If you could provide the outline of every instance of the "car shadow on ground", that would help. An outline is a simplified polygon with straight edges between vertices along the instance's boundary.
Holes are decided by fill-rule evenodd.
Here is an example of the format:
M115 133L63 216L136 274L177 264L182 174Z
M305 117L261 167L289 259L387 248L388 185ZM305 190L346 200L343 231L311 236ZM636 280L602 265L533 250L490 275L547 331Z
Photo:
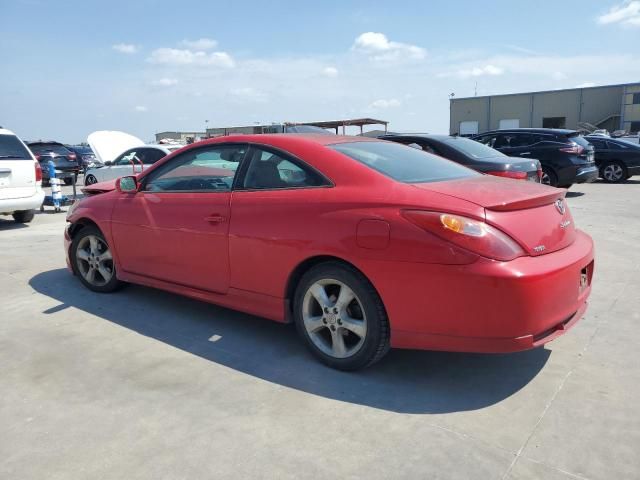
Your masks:
M9 230L15 230L29 227L28 224L24 224L15 222L11 216L7 216L6 218L0 218L0 231Z
M65 269L57 269L37 274L28 282L35 291L57 300L60 304L43 312L50 315L71 306L213 362L276 384L328 398L400 413L442 413L473 410L497 403L521 389L539 373L549 358L550 350L542 349L506 355L489 355L397 350L393 350L379 363L363 371L351 373L332 370L317 362L305 348L292 325L284 325L158 290L132 285L114 294L99 294L89 291Z

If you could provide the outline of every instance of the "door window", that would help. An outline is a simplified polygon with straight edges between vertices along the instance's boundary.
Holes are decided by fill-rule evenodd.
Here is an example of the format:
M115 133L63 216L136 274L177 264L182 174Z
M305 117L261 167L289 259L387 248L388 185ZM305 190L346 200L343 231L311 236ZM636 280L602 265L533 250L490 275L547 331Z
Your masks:
M492 148L497 148L496 146L498 135L492 134L494 135L486 135L479 137L475 138L474 140L479 142Z
M124 153L113 162L113 165L118 166L131 166L132 162L137 165L140 163L136 159L136 150L132 150Z
M628 148L628 147L623 145L619 143L615 143L613 142L607 141L608 148L612 150L624 150ZM593 143L591 140L589 141L592 143Z
M230 191L240 162L244 157L247 149L246 145L222 145L220 146L211 146L190 150L177 156L167 163L151 173L144 181L144 190L156 192L181 192L207 191L211 192Z
M529 134L523 134L517 133L519 134L505 134L504 136L508 146L512 148L526 147L534 144L536 141L533 135Z
M294 159L288 158L284 155L257 148L252 148L251 160L244 179L244 188L251 189L262 189L295 188L321 186L327 183L320 175L308 167L302 165Z

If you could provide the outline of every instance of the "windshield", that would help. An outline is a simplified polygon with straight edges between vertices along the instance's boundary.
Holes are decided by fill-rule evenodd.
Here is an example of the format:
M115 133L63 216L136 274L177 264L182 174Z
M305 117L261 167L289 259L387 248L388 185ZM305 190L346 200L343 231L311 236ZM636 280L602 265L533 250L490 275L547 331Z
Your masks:
M410 183L435 182L481 175L472 170L438 156L396 143L388 142L353 142L330 145L331 148L350 157L387 176L401 182Z
M45 144L29 144L30 150L35 153L52 152L56 154L66 156L71 152L67 148L60 144L52 143L47 143Z
M570 135L569 140L574 142L579 145L585 148L589 147L590 145L589 141L582 136L581 135L577 135L575 136L571 136Z
M465 138L459 137L452 137L443 141L446 145L476 159L483 159L499 157L507 157L503 153L479 142Z
M32 160L32 157L20 140L15 135L0 135L0 159L17 159Z

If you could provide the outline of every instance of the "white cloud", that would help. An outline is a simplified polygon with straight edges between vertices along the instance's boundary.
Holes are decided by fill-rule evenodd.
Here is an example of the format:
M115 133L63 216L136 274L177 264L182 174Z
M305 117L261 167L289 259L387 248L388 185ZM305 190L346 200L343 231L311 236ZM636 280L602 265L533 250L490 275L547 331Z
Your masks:
M207 38L201 38L197 40L184 40L180 43L189 49L196 50L196 51L209 50L216 48L219 43L215 40Z
M490 64L482 67L476 67L469 69L464 69L459 71L458 75L463 78L472 77L486 76L487 75L492 76L496 76L504 74L504 69Z
M330 66L325 68L322 71L322 75L327 77L334 78L338 76L338 69L334 67Z
M187 49L160 48L153 51L147 60L151 63L177 66L182 65L215 66L215 67L232 68L236 65L231 56L225 52L212 52L208 53L203 51L194 51Z
M402 104L400 100L393 98L389 99L380 99L376 100L369 105L369 108L374 109L384 109L398 107Z
M580 84L579 84L574 88L587 88L596 86L596 83L592 82L585 82Z
M426 49L413 45L391 41L383 33L373 32L366 32L357 37L352 47L352 50L366 54L371 59L375 61L419 60L425 59L426 55Z
M235 88L230 90L230 94L235 98L242 101L261 103L268 102L268 95L264 92L251 87L244 87L242 88Z
M178 80L174 78L161 78L154 80L150 83L154 86L165 87L169 87L174 86L178 84Z
M116 44L112 45L112 49L121 53L128 54L134 54L138 52L139 48L139 47L133 44L132 44L118 43L120 44Z
M620 24L626 26L631 26L640 27L640 1L636 0L627 0L610 8L608 12L597 17L598 23L603 25L612 24Z
M135 106L134 109L137 112L147 112L148 110L148 108L146 106L138 105L139 106Z

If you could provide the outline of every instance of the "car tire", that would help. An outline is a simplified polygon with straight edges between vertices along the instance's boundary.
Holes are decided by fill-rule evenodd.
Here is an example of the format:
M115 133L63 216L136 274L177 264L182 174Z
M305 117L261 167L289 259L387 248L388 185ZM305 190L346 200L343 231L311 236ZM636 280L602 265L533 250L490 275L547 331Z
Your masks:
M68 186L75 184L77 181L77 174L73 174L75 175L71 178L67 177L64 178L64 184Z
M544 184L555 187L559 186L558 185L558 180L557 176L553 170L547 167L543 167L542 172L541 183Z
M84 181L84 185L87 186L97 183L98 183L98 181L96 177L94 175L90 174L88 175L86 175Z
M33 219L35 214L35 210L31 209L31 210L16 211L12 215L13 218L16 223L30 223Z
M607 183L620 183L628 178L628 173L625 165L620 162L615 161L613 162L609 162L603 165L600 169L600 177Z
M294 319L298 333L315 356L322 362L332 368L347 371L352 371L367 367L381 359L390 349L390 335L388 319L383 303L375 289L365 276L353 267L337 262L326 262L313 267L302 276L296 290L294 300Z
M47 187L50 186L50 182L48 178L43 178L42 181L42 185L43 187Z
M106 293L112 292L122 287L123 283L117 278L115 261L112 256L110 248L102 232L97 227L89 226L81 229L74 238L72 242L70 255L73 271L87 288L95 292Z

